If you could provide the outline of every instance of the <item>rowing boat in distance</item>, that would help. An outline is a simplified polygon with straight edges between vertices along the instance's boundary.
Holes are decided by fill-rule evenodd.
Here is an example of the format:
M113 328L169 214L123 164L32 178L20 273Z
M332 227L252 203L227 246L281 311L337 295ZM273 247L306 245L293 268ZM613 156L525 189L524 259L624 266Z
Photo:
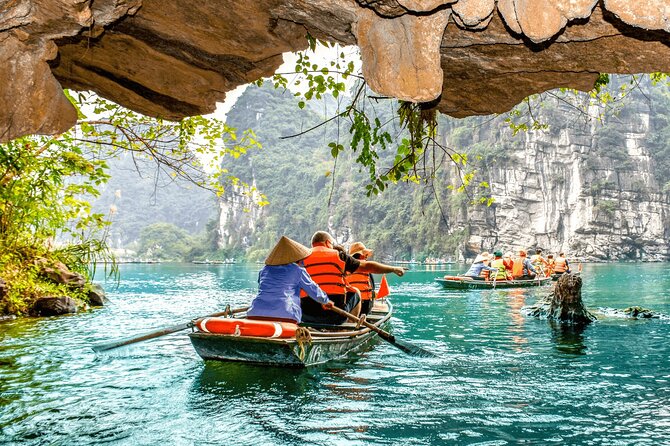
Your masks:
M193 332L188 335L196 351L203 359L285 367L303 368L346 357L350 354L363 351L378 341L378 335L369 328L350 323L334 326L300 326L295 334L289 337L265 337L240 334L239 328L233 334L211 333L203 330L201 321L196 321ZM393 305L388 301L376 301L371 313L366 317L366 321L381 329L389 328ZM234 318L229 321L234 324L236 320L245 321L245 318Z
M465 276L446 276L442 278L436 278L435 280L446 288L451 289L467 290L482 289L499 289L520 288L541 286L546 285L551 283L552 277L542 277L537 279L497 280L494 281L478 280Z

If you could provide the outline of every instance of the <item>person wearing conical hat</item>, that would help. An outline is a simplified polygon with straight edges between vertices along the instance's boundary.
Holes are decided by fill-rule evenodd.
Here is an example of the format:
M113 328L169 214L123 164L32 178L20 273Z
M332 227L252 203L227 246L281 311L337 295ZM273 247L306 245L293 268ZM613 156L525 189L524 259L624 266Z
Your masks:
M492 272L496 272L497 270L488 266L485 262L487 262L489 258L488 252L484 252L477 255L477 256L467 272L463 276L470 277L476 280L485 280L485 276L481 273L485 271Z
M404 273L405 269L367 260L358 260L349 255L345 250L337 245L334 238L328 233L323 231L317 231L312 237L312 254L304 259L304 265L312 278L327 294L337 307L356 316L360 315L361 302L359 293L351 292L346 277L346 273L363 272L378 274L393 273L401 277ZM303 320L308 323L330 324L337 325L346 322L347 318L333 312L325 310L310 299L302 298L301 303L303 314ZM305 293L301 293L301 297L306 297Z
M258 274L258 293L251 303L247 316L253 319L275 320L280 321L301 322L302 318L301 300L300 295L302 290L317 303L327 308L333 307L333 303L326 294L311 278L305 268L296 263L311 255L311 249L283 235L265 260L265 265Z

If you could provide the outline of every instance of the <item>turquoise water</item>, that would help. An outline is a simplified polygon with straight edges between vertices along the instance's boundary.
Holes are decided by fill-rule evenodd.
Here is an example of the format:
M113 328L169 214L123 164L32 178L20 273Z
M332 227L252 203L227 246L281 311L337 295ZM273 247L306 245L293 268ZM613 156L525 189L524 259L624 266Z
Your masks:
M107 285L111 303L103 309L68 317L19 320L0 324L0 444L231 445L264 444L288 445L435 444L501 445L516 444L639 445L670 445L670 320L603 319L581 331L522 316L518 310L548 293L550 288L516 290L446 291L432 281L435 277L464 270L462 264L434 270L412 269L402 278L389 278L396 310L392 324L397 337L437 353L438 358L412 358L383 342L361 356L303 371L203 362L194 352L184 332L97 355L89 347L96 342L130 336L220 310L226 305L244 307L253 295L258 265L122 265L122 279L117 290ZM583 295L588 308L641 305L670 315L670 278L665 264L625 264L617 265L585 265Z

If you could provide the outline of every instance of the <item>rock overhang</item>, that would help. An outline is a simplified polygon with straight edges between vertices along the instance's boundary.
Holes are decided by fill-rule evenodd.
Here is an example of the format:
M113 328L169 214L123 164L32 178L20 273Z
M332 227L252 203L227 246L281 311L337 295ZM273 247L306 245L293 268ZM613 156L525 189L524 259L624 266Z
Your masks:
M360 46L364 78L375 92L414 102L434 102L440 111L455 117L505 112L529 95L558 87L590 90L600 73L639 73L670 70L670 11L665 0L628 1L622 0L338 0L264 0L253 2L242 0L187 3L171 0L99 0L95 2L76 0L16 0L0 12L0 95L4 105L0 111L0 141L31 133L55 134L74 126L77 115L61 91L62 87L93 91L133 110L169 119L211 112L230 89L272 74L282 62L282 52L305 50L307 32L322 39Z

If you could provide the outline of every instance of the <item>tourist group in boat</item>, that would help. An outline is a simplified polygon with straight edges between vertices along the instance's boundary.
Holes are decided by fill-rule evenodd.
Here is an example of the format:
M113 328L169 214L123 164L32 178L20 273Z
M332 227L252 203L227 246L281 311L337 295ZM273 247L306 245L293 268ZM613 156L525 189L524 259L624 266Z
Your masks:
M373 252L360 242L352 243L347 250L336 244L335 240L328 232L316 231L311 240L311 249L287 237L283 236L268 256L258 276L258 292L247 313L247 318L254 319L328 325L337 325L347 322L347 318L331 310L334 306L356 317L370 313L375 299L375 286L372 274L392 273L402 277L406 269L369 260Z
M514 257L509 251L504 254L500 251L496 251L491 254L483 252L478 255L468 270L463 276L470 279L486 281L529 280L571 273L570 266L564 252L560 252L557 258L550 254L544 259L541 249L536 249L534 254L529 259L525 250L518 251L518 255Z
M370 260L373 252L360 242L352 243L347 250L337 245L333 237L326 232L318 231L312 236L311 249L287 237L282 237L267 257L258 277L258 291L248 308L238 310L247 312L245 317L206 317L194 321L194 332L188 334L197 353L205 359L276 365L291 367L305 367L323 363L361 349L373 342L377 335L403 351L414 354L423 354L422 350L399 341L384 329L389 324L392 308L390 302L378 300L389 292L383 276L377 296L372 274L394 273L399 276L404 275L404 268L384 264Z

